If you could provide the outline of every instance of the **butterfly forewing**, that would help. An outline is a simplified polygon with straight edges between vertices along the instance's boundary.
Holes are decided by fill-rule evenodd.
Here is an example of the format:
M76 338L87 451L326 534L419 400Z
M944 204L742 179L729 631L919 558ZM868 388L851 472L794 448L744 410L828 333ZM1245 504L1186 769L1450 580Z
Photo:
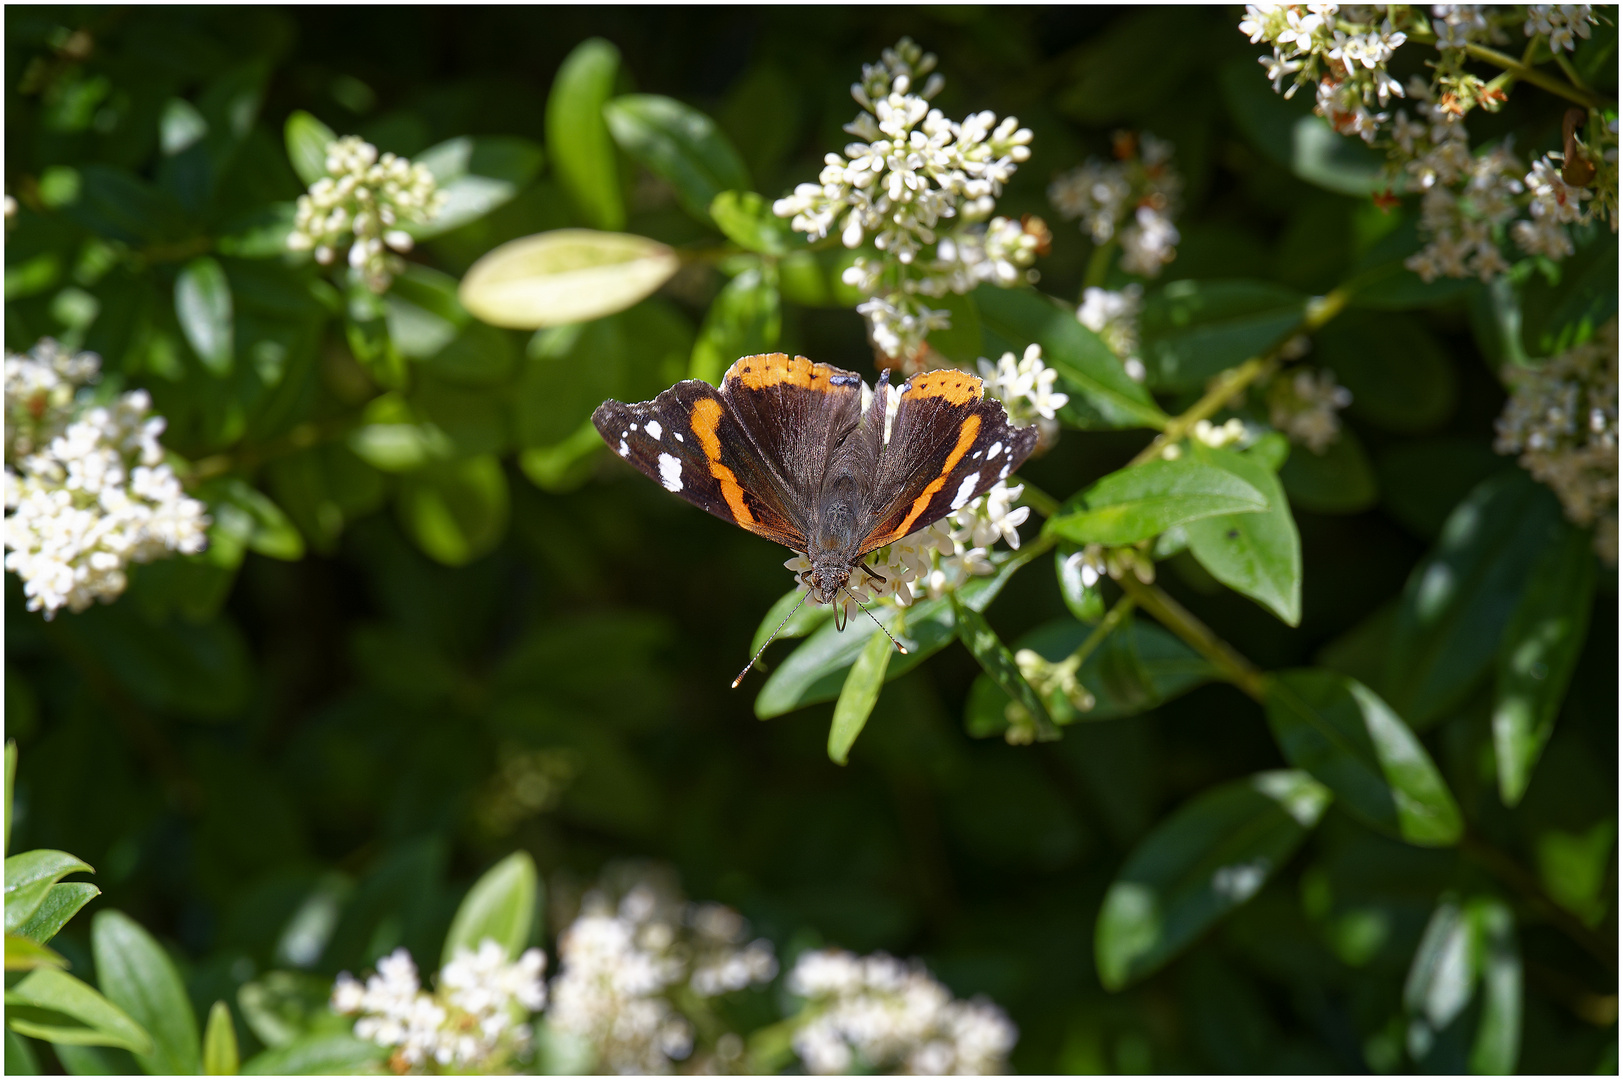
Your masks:
M830 457L840 441L857 426L861 417L862 380L853 372L779 353L744 357L735 362L722 378L721 391L741 428L750 436L765 463L772 468L794 506L815 507Z

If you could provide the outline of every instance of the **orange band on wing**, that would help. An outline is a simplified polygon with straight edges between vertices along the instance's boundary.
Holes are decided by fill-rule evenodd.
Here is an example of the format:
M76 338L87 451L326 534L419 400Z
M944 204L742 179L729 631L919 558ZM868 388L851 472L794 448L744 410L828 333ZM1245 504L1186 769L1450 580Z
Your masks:
M732 470L720 462L721 446L717 431L722 413L721 403L712 398L703 398L693 405L690 415L690 425L708 461L711 475L719 482L721 493L738 525L751 529L755 524L755 520L746 502L743 490Z
M890 543L907 535L919 517L923 515L933 498L945 485L949 476L974 443L981 426L980 415L972 414L964 419L956 444L947 457L938 476L927 485L913 504L908 514L897 527L874 547Z
M903 399L940 397L950 405L959 406L980 400L984 394L982 380L977 376L954 369L942 369L919 374L909 380L903 391Z
M775 353L750 356L739 359L728 370L723 379L723 385L735 378L748 390L757 390L782 385L823 392L831 392L836 388L831 381L837 370L825 364L814 363L803 357L790 357L785 354Z

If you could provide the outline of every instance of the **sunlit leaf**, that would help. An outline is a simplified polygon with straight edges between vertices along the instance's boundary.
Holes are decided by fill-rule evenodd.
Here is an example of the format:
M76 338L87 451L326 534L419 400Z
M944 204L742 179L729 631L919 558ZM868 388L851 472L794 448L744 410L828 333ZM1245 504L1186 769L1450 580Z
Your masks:
M871 635L851 667L836 702L828 737L828 756L836 764L845 765L850 749L866 723L878 699L884 683L886 670L895 647L887 637L877 633Z
M1282 485L1267 467L1243 454L1197 446L1192 451L1199 460L1215 464L1237 475L1266 496L1269 505L1264 512L1214 516L1184 523L1191 553L1218 580L1261 604L1290 626L1299 624L1301 611L1302 556L1299 536Z
M683 208L701 221L710 222L709 208L718 195L727 191L747 191L753 186L740 156L709 116L672 98L653 94L634 94L617 97L606 103L602 111L614 140L627 155L672 185Z
M138 1062L151 1074L197 1074L201 1065L201 1046L197 1022L180 976L162 946L141 926L117 910L102 910L92 921L91 939L99 985L108 998L150 1033L154 1046L150 1052L136 1051Z
M75 977L50 967L39 967L5 992L6 1025L23 1034L54 1043L117 1047L141 1054L152 1053L155 1044L144 1028L95 989Z
M573 229L543 233L508 242L485 255L465 274L458 294L467 311L496 326L531 329L588 321L626 309L651 294L674 275L680 264L674 251L655 241L633 235Z
M175 280L175 310L181 329L187 340L207 368L216 375L230 374L234 358L233 307L230 285L220 264L212 258L203 256L186 263Z
M1153 537L1177 525L1217 515L1264 511L1269 506L1267 497L1235 473L1188 457L1170 461L1159 459L1110 474L1070 500L1048 523L1044 531L1078 543L1128 544Z
M237 1038L229 1006L223 1001L216 1001L211 1008L203 1038L201 1068L204 1075L236 1075L241 1068Z
M288 116L284 132L288 158L299 178L307 187L327 175L325 160L328 146L337 140L336 133L307 112L297 110Z
M458 908L447 933L442 951L442 964L450 962L459 948L477 952L484 940L493 940L503 948L509 961L516 960L530 941L537 914L540 885L534 861L527 852L518 851L500 861L477 880Z
M601 38L591 38L574 47L559 68L546 102L545 124L548 155L555 175L590 226L611 231L623 228L626 220L615 149L604 115L604 107L613 94L620 67L620 53L614 45Z

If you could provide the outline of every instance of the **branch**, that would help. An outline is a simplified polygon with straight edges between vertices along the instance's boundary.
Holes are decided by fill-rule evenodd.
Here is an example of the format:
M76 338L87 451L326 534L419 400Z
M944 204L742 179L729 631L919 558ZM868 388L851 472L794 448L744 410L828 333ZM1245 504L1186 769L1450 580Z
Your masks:
M1615 107L1615 103L1600 95L1571 86L1559 79L1508 55L1482 45L1472 43L1465 46L1466 53L1473 58L1495 65L1519 79L1586 108L1601 109Z

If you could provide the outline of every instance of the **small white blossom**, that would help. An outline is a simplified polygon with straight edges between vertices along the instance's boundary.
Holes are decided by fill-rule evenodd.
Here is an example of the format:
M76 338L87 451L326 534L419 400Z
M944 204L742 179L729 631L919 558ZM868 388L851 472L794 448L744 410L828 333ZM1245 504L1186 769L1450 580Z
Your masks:
M978 363L987 391L1002 401L1012 421L1017 424L1028 423L1037 418L1052 421L1069 400L1068 395L1053 390L1059 373L1044 364L1040 345L1032 344L1027 347L1021 359L1017 361L1012 353L1005 353L995 365L982 357Z
M29 610L43 610L48 619L64 607L78 613L96 601L109 602L125 591L128 564L149 562L176 552L194 554L206 547L208 519L203 503L188 496L167 462L158 439L166 425L162 417L150 416L151 399L143 389L122 394L107 406L76 402L78 387L96 377L100 360L93 354L69 355L47 338L26 356L8 354L5 358L5 408L8 425L4 478L6 567L22 579Z
M1597 21L1592 12L1592 5L1528 5L1524 32L1530 38L1541 35L1547 37L1551 53L1570 52L1575 50L1577 38L1587 39L1591 36L1590 25Z
M379 154L375 147L356 136L346 136L327 146L325 165L328 175L317 180L297 202L294 227L288 238L288 248L297 251L312 251L317 261L325 265L335 262L339 252L348 246L347 262L373 292L384 293L404 264L395 252L410 251L413 237L398 226L407 223L425 223L437 215L447 199L427 167L389 153Z
M1300 370L1276 378L1267 392L1270 422L1292 441L1306 446L1315 454L1322 454L1339 435L1340 425L1337 413L1352 403L1351 391L1338 385L1331 370Z
M1154 278L1175 257L1179 234L1172 222L1182 188L1181 178L1171 165L1172 145L1148 132L1136 136L1120 131L1115 138L1117 162L1104 162L1090 157L1083 165L1056 179L1049 187L1049 200L1065 218L1075 218L1097 246L1119 237L1123 250L1122 267L1128 272Z

